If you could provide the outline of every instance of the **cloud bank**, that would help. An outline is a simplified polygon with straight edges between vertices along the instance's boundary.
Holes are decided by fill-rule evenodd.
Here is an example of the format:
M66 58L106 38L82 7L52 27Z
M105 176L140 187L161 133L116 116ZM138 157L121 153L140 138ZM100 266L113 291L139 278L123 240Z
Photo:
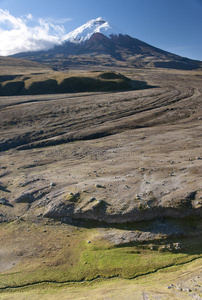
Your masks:
M65 33L65 30L63 24L71 19L52 20L36 19L30 14L22 17L17 18L11 15L9 11L0 9L0 55L3 56L11 55L16 53L29 51L46 50L56 45L61 44L61 40Z

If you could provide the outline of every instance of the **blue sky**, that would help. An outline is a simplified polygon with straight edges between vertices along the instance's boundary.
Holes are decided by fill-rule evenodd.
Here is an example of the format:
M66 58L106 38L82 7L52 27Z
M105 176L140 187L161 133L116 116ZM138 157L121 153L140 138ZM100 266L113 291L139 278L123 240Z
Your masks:
M0 17L0 36L1 40L0 49L0 55L5 54L7 49L15 46L14 51L21 50L22 43L27 44L24 50L28 50L32 45L36 45L31 37L40 36L40 40L37 44L38 47L43 47L43 37L46 42L47 47L58 42L62 36L75 29L90 20L101 16L114 26L119 28L123 32L159 48L190 58L202 60L202 0L98 0L5 0L0 0L0 7L3 18ZM15 24L21 21L20 31L12 27ZM23 33L24 24L27 32ZM7 21L5 21L5 14L7 13Z

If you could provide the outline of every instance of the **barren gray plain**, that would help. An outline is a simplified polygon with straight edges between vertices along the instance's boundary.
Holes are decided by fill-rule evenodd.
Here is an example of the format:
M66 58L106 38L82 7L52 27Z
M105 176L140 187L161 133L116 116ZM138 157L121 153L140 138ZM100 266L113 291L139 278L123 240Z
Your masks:
M177 268L175 277L173 272L166 271L169 281L174 275L176 283L169 288L154 279L160 275L149 275L145 282L120 282L124 296L120 292L118 283L112 281L112 290L103 283L97 288L98 298L93 297L93 291L81 290L80 286L75 287L74 299L198 299L202 296L200 284L190 287L189 280L200 280L202 193L202 114L202 71L180 71L155 69L141 70L124 69L119 71L132 80L132 85L137 87L137 80L145 83L136 90L48 95L12 96L0 98L0 124L1 128L0 149L0 200L1 240L6 242L2 245L0 260L2 299L24 299L29 295L30 299L38 299L30 296L30 291L8 294L3 289L47 282L77 282L109 277L135 278L140 275L149 274L160 269L193 262L193 269L188 264L183 270ZM129 256L120 264L92 256L92 261L81 257L81 253L105 252L112 248L111 253L125 257L126 249L133 249L135 254L148 258L148 264L142 269L134 259ZM73 291L69 286L70 298L64 295L64 286L60 293L60 299L72 299ZM52 299L54 293L51 289L49 295L40 295L41 299ZM152 286L152 277L155 283L156 291ZM63 240L68 233L68 243ZM95 266L95 259L100 263ZM186 283L183 291L182 282ZM41 264L45 271L41 272ZM127 284L132 286L126 290Z

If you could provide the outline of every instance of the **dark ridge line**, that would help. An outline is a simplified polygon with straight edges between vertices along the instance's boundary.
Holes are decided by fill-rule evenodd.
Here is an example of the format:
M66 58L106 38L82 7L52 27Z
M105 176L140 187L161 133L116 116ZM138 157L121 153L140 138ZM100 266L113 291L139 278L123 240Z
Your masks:
M0 292L6 290L11 289L11 290L29 287L42 284L45 283L62 284L81 283L86 283L93 282L99 279L107 280L117 278L122 279L131 280L145 276L146 276L157 273L159 271L171 268L177 266L182 266L191 263L196 260L202 258L202 256L198 256L200 257L196 257L189 261L184 263L175 264L168 266L163 267L150 272L147 272L143 274L137 275L133 277L127 278L121 277L123 276L116 275L109 277L102 277L99 275L94 278L88 280L82 279L78 281L60 281L62 282L47 280L36 282L24 284L25 285L14 286L0 287Z
M85 136L84 136L81 138L66 138L68 139L63 138L56 140L51 140L49 139L36 142L32 142L37 144L34 145L30 144L21 145L16 147L16 148L18 151L25 150L36 149L54 146L71 143L73 142L91 140L98 139L109 136L114 135L114 133L98 132ZM12 149L11 147L10 149ZM0 151L1 153L1 149Z

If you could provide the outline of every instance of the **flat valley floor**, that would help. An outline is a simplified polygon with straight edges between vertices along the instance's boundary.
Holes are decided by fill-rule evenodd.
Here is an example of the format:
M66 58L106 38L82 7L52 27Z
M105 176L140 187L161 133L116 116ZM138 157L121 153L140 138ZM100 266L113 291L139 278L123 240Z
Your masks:
M131 84L139 90L48 95L12 96L0 98L0 126L1 130L0 147L0 236L1 243L0 256L0 299L63 299L201 299L202 295L201 253L202 227L201 219L202 209L202 71L152 70L140 70L124 69L118 71L133 80Z

